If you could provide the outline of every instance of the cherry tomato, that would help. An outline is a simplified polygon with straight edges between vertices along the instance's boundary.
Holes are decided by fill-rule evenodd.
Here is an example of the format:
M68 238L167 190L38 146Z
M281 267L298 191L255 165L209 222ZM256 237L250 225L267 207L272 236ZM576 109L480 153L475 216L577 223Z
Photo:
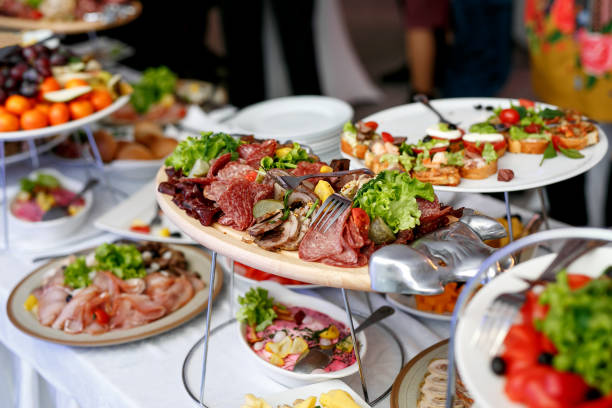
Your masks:
M370 220L368 215L363 209L355 207L351 211L351 216L354 223L357 228L364 239L367 239L369 230Z
M386 142L393 143L394 139L393 137L390 133L386 132L383 132L381 133L383 141Z
M93 315L94 313L94 318L97 322L101 324L105 324L109 322L109 317L107 313L101 308L97 308L99 309L94 310Z
M146 225L134 225L136 226L131 226L130 229L132 231L140 233L149 234L150 232L150 227Z
M521 309L521 313L524 323L529 324L534 324L534 320L541 320L545 318L548 312L549 306L547 305L543 305L538 302L539 296L532 291L529 291L526 296L526 300Z
M365 125L365 126L373 130L376 130L378 126L378 123L374 121L369 121L363 124Z
M554 149L558 152L559 150L560 152L560 147L565 147L562 141L561 140L560 136L556 135L553 135L551 139L551 141L553 144Z
M541 340L538 333L529 322L525 324L518 324L511 327L504 341L505 349L502 357L506 363L506 372L511 373L516 372L527 367L531 367L537 364L538 357L541 352L540 346Z
M256 180L258 173L257 171L253 170L254 171L250 171L246 173L245 174L245 179L252 182Z
M514 109L510 108L508 109L504 109L500 112L499 116L501 121L505 124L510 124L510 125L518 123L520 119L520 117L519 112Z
M535 102L532 101L527 99L519 99L519 105L524 107L526 108L530 108L535 106Z
M440 140L447 140L450 142L455 142L461 140L462 137L465 133L466 132L460 129L461 135L454 139L450 139L433 136L429 136L433 139Z
M541 125L540 125L533 123L528 125L524 127L524 129L526 133L534 134L539 133L541 129Z
M589 276L578 274L568 274L568 284L571 289L574 290L581 288L592 280Z
M576 408L612 408L612 395L607 395L609 396L604 397L594 400L581 403L576 406Z
M481 142L479 146L475 143L464 140L463 139L463 143L466 149L470 151L475 153L482 154L482 152L484 148L485 143ZM498 151L502 149L506 146L506 142L504 138L503 140L491 144L494 150Z
M429 150L431 156L432 154L439 152L443 152L447 150L448 146L447 144L446 146L434 147L433 148ZM421 153L425 150L417 148L412 148L412 151L417 154Z

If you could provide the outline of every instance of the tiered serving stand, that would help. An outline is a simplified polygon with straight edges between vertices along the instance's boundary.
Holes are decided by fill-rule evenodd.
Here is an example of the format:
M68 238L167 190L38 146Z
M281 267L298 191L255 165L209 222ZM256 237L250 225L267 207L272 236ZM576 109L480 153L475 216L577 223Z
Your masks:
M278 275L310 283L340 288L342 295L351 333L354 337L353 317L346 290L372 291L368 267L352 268L341 268L318 263L306 262L300 259L296 251L270 252L241 240L245 233L217 224L202 226L199 221L188 216L174 204L169 196L157 192L157 200L162 210L181 230L213 253L210 273L213 280L217 252L241 263ZM434 186L436 191L483 193L504 192L506 211L511 236L511 213L508 192L538 188L564 180L585 172L597 164L606 154L608 146L606 135L600 130L600 140L598 144L583 151L585 158L568 162L569 159L561 158L547 161L544 168L539 167L533 156L515 155L508 157L510 166L519 176L510 183L485 180L463 180L459 187ZM387 131L396 136L402 136L415 127L415 120L425 129L428 124L435 123L435 117L421 105L409 104L390 109L367 117L363 121L377 121L380 130ZM507 103L506 99L490 98L456 98L458 99L436 100L431 103L451 120L462 121L461 112L478 104L485 106L497 106ZM206 318L204 339L193 347L202 346L204 351L200 389L199 403L206 407L204 395L207 355L213 302L209 302ZM370 401L357 345L356 353L364 399L372 405L380 401L381 397ZM167 179L163 166L157 174L156 185ZM363 163L348 156L356 167L364 167ZM545 212L543 195L540 191L543 212ZM408 136L422 137L422 133ZM518 172L521 167L524 171Z

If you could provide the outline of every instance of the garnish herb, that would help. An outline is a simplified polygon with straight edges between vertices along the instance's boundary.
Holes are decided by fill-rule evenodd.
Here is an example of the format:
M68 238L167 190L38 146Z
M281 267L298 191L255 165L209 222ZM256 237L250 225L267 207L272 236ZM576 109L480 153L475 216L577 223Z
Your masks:
M272 324L277 315L273 308L274 306L274 298L268 296L268 291L260 287L252 288L243 296L238 296L238 302L241 306L237 314L237 320L254 327L255 331L258 332L263 330L267 327Z
M284 196L283 203L284 207L282 219L283 221L288 219L290 214L290 209L288 203L289 196L292 194L293 190L292 191L291 189L286 191Z
M305 217L307 219L311 217L311 216L314 212L317 206L318 206L320 202L321 201L317 198L313 205L310 207Z
M543 164L544 160L553 158L557 156L557 155L556 151L552 142L549 142L549 143L546 149L543 154L542 159L540 163L540 167Z
M75 289L82 288L87 286L91 284L91 280L89 277L89 273L93 270L87 266L85 257L80 256L75 261L68 265L64 271L64 284Z
M545 109L539 112L539 116L543 119L553 119L564 115L562 111L554 109L546 108Z
M209 162L213 159L225 153L232 153L232 159L234 160L238 157L237 150L240 142L229 135L224 133L203 132L199 138L189 137L185 140L179 143L172 154L166 159L165 164L176 169L181 169L184 174L188 174L198 159L205 162Z
M482 153L482 157L486 162L488 164L496 160L497 160L498 157L491 143L485 143Z
M300 146L299 143L294 142L292 149L279 156L279 153L275 154L274 158L267 156L261 159L260 163L260 167L267 171L272 168L287 169L292 169L296 168L298 163L303 161L310 162L314 162L314 159L309 156L307 151Z
M562 147L559 146L559 151L564 155L569 158L574 159L584 158L584 155L577 150L573 149L566 149Z

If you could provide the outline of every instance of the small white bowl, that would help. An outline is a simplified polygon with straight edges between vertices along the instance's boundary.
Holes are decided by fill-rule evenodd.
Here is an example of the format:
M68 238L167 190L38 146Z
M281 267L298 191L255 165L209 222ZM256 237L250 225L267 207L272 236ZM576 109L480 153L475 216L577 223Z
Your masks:
M238 325L241 342L249 351L252 356L261 366L265 374L272 379L277 382L288 387L296 387L328 380L345 378L358 372L358 366L357 362L346 368L332 372L312 374L300 373L293 372L274 365L265 360L254 352L246 338L246 323L241 323ZM283 287L279 284L275 282L259 282L258 286L267 289L269 293L276 301L288 306L296 306L309 308L325 314L333 319L346 324L346 312L342 309L330 302L319 298L299 294ZM366 337L363 331L356 335L360 346L360 355L363 362L367 348ZM358 322L353 319L354 326L358 326Z
M43 221L33 222L24 220L17 217L13 214L12 207L16 199L16 194L10 201L10 206L9 217L12 231L19 235L26 235L33 241L42 241L53 240L66 237L77 230L87 218L88 214L92 208L94 196L92 190L88 190L83 196L85 203L84 207L75 216L68 216L50 221ZM85 185L82 182L66 177L56 170L49 168L43 168L32 172L28 177L33 178L40 173L49 174L55 176L63 187L76 193Z

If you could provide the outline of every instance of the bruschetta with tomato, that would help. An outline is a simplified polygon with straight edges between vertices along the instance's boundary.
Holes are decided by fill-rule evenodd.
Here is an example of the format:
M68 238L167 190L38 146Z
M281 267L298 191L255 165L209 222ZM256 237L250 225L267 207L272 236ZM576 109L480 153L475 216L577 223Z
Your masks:
M379 125L373 121L364 122L358 121L354 126L351 122L347 122L344 126L341 136L341 150L345 153L349 155L360 159L364 159L367 151L370 144L374 142L382 139L382 135L375 132Z
M464 149L464 163L460 170L461 176L468 179L485 179L497 173L498 168L497 164L498 160L498 156L494 148L492 143L486 142L482 144L482 150L474 149Z

